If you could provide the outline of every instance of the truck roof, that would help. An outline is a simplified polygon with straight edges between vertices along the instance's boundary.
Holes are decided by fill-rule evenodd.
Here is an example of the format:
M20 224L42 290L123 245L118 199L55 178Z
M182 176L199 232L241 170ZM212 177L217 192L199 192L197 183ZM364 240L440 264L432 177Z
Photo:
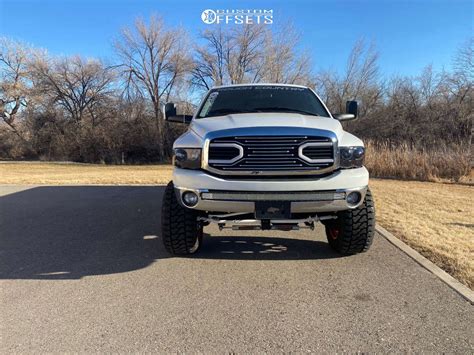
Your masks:
M212 87L211 89L216 89L233 87L250 86L280 86L293 87L304 88L308 88L307 86L297 85L292 84L272 83L246 83L242 84L238 84L226 85Z

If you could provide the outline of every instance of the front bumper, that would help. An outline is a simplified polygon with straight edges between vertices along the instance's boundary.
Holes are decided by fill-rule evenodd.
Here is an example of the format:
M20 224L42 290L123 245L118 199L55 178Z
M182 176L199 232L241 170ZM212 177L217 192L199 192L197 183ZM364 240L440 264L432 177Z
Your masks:
M332 212L356 208L363 202L367 190L368 180L368 172L364 167L355 169L340 170L331 175L319 178L292 180L294 179L268 180L225 179L207 174L203 171L197 170L175 169L173 173L173 181L178 199L183 206L182 194L187 191L193 191L198 195L199 201L192 209L214 212L246 212L251 213L255 212L255 201L291 201L291 213ZM346 200L347 195L353 191L358 191L361 195L360 201L352 206Z

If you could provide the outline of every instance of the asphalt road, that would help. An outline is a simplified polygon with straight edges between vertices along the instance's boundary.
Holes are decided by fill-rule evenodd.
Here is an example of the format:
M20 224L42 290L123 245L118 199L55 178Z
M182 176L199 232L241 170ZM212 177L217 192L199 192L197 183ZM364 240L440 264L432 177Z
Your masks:
M321 226L316 231L282 232L223 233L211 230L201 254L191 258L169 258L159 241L159 217L163 187L37 187L26 189L5 186L0 188L0 340L2 353L20 352L177 351L236 352L312 351L447 352L472 353L474 349L474 309L467 301L380 236L376 236L373 247L368 253L342 258L331 251L326 244Z

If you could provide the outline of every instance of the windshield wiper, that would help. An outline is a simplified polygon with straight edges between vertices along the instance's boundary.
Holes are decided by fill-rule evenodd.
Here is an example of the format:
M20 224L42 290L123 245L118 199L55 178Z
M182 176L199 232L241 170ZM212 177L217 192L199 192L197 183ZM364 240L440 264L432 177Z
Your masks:
M253 112L249 110L233 109L221 108L223 109L220 109L214 110L210 112L205 116L208 117L219 116L223 115L234 114L246 113Z
M258 107L251 110L235 109L230 109L224 108L215 110L208 113L205 117L211 117L232 114L248 113L257 112L288 112L304 114L304 115L319 116L319 115L314 113L303 110L295 109L284 107Z
M263 111L270 112L274 111L277 112L281 111L285 112L289 112L305 114L305 115L320 116L313 112L305 111L306 110L295 109L284 107L259 107L254 109L256 110L254 111L265 112Z

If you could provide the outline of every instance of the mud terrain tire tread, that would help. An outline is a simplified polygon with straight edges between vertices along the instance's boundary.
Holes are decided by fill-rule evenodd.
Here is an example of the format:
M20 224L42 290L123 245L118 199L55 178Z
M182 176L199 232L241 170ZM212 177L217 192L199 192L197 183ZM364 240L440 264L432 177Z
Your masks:
M161 222L162 230L161 234L165 248L170 254L178 256L188 255L196 253L201 246L203 230L201 224L197 221L198 212L192 209L186 208L180 205L175 194L173 182L170 182L166 187L163 198Z
M328 241L332 248L338 252L345 255L350 255L365 252L371 247L375 232L375 210L373 198L370 190L367 190L364 202L361 206L355 209L343 211L337 213L338 217L334 222L330 222L326 224L326 233ZM337 239L331 238L329 229L334 227L338 228L339 232Z

